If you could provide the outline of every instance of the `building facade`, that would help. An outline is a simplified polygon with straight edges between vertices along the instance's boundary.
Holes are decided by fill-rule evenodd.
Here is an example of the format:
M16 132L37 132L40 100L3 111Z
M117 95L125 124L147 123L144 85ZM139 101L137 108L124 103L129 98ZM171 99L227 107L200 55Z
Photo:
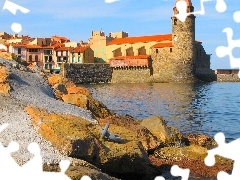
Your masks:
M114 39L110 36L112 35L106 36L105 37L105 33L102 31L92 31L91 38L89 38L89 43L90 47L94 52L94 62L99 63L103 63L108 62L107 59L106 47L107 43Z
M73 63L94 63L94 53L92 49L88 46L82 47L81 46L74 48L70 53L70 62Z
M176 6L177 2L173 9L173 15L171 18L172 30L172 34L166 34L150 36L116 38L107 44L107 58L112 68L129 69L132 67L138 67L140 68L146 64L149 64L147 66L150 78L145 81L158 82L192 82L196 81L199 74L210 74L213 72L210 68L210 55L205 52L201 42L195 40L195 16L191 14L194 10L191 0L185 0L186 8L189 14L183 22L177 18L179 12Z

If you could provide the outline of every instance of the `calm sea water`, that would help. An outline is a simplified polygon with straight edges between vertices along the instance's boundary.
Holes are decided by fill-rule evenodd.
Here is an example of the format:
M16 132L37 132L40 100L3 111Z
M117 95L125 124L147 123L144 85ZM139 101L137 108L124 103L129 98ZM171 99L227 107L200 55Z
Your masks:
M104 84L84 85L80 85L88 88L95 98L101 101L110 109L119 114L128 114L136 118L141 119L155 115L163 116L167 123L176 127L183 133L202 133L207 134L213 137L216 133L221 132L225 134L227 141L237 139L235 138L240 138L240 83L226 83L215 82L211 83L179 84L166 83L138 84Z

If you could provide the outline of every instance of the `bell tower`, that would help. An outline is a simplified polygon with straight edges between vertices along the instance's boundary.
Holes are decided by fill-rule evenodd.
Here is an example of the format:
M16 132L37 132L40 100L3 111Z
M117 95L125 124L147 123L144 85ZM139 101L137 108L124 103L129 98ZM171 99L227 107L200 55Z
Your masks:
M172 31L173 53L173 57L172 61L174 70L174 73L172 77L172 81L177 82L181 82L185 83L189 82L193 82L196 80L194 75L195 73L195 16L190 13L194 12L194 8L192 4L191 0L176 0L176 3L174 9L173 7L172 26ZM183 13L186 15L186 19L182 20L183 19L176 17Z

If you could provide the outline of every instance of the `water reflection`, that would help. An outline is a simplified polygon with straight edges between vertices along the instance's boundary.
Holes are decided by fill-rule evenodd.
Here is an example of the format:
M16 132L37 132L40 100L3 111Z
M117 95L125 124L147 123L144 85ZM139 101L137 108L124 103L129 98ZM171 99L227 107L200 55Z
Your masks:
M83 85L90 90L95 98L102 101L110 109L119 114L128 114L134 117L141 119L154 115L158 115L163 116L168 123L178 128L183 132L188 133L206 133L213 136L220 131L224 132L229 139L240 137L239 131L240 129L239 117L240 113L239 109L240 101L240 91L235 90L240 88L240 83L200 83L190 84L158 83L151 84L109 84Z

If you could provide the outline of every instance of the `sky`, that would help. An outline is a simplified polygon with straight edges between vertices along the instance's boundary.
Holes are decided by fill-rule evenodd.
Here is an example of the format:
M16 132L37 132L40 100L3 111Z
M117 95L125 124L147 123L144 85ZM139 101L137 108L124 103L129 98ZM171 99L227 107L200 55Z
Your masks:
M107 3L103 0L40 0L23 0L19 1L15 0L10 1L30 10L29 14L17 11L16 15L5 9L1 11L0 20L0 30L11 34L15 33L11 29L12 23L21 23L23 30L18 34L23 35L28 35L31 37L50 37L54 35L64 36L68 37L71 41L80 42L80 40L87 42L91 36L91 32L102 30L107 35L111 32L116 32L123 31L128 32L129 36L153 35L171 33L171 16L174 14L172 10L175 4L176 0L121 0L111 3ZM211 54L211 69L231 68L228 56L221 58L217 56L215 51L218 46L228 46L226 33L222 32L224 28L229 27L233 29L233 39L240 39L240 23L236 23L233 18L233 13L240 10L239 0L208 0L208 2L204 2L205 13L202 15L196 15L196 40L201 41L207 54ZM227 6L226 12L220 13L215 8L217 1L224 1ZM200 4L201 0L191 0L196 12L201 9ZM232 52L234 57L240 58L240 48L235 47ZM0 7L4 6L5 0L0 0Z

